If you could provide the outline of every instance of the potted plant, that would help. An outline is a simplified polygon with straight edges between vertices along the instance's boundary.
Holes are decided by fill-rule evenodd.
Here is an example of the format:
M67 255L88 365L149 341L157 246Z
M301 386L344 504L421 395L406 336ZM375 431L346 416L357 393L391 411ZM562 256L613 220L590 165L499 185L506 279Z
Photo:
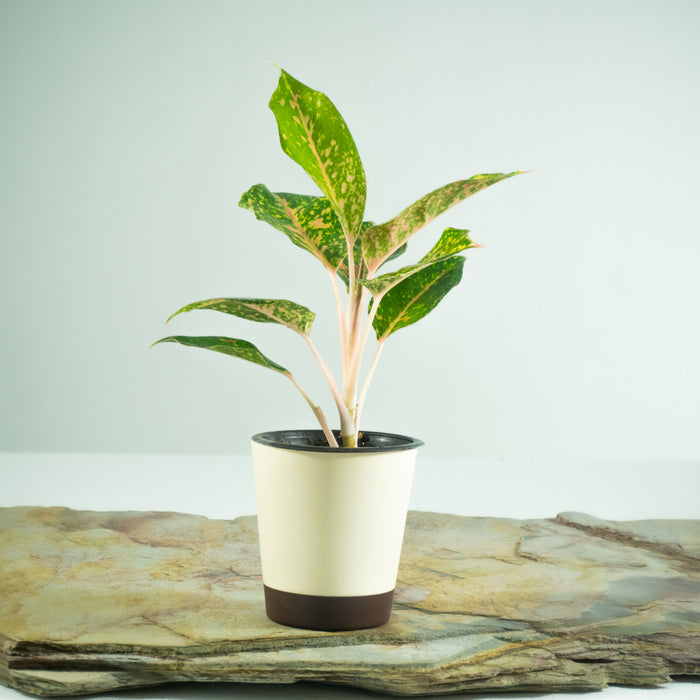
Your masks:
M204 308L258 322L281 324L298 335L309 347L326 381L338 413L339 429L332 429L319 404L309 397L290 370L268 357L247 340L217 336L169 336L157 341L207 349L245 360L276 372L291 382L310 407L321 428L260 433L252 438L263 579L268 617L283 624L314 629L336 630L375 627L389 620L416 452L422 441L404 436L361 430L361 414L370 383L385 343L395 332L422 319L461 281L465 250L475 247L466 229L447 228L429 252L418 261L388 272L382 267L405 252L408 239L452 205L518 172L481 174L437 188L382 224L365 221L366 180L358 151L345 121L327 96L304 85L283 70L269 104L276 118L282 150L306 171L323 194L305 195L274 192L258 183L242 195L240 205L287 236L291 242L312 254L326 268L337 309L343 375L336 380L311 339L314 311L287 299L215 298L188 304L171 316ZM363 378L362 362L372 334L375 354Z

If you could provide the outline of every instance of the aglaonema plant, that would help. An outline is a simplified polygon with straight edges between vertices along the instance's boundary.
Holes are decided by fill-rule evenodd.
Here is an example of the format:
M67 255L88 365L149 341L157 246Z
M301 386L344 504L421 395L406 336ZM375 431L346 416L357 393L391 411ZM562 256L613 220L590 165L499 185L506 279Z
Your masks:
M323 196L271 192L265 185L257 184L242 195L239 205L286 235L292 243L312 254L326 268L335 300L340 335L342 376L337 381L310 337L315 313L303 305L284 299L242 298L214 298L188 304L171 316L205 308L257 322L281 324L300 336L310 349L328 385L339 416L342 447L357 447L361 413L374 372L387 339L397 331L422 319L460 282L465 258L460 253L476 246L465 229L447 228L429 252L417 262L390 272L379 272L383 265L405 252L408 239L448 209L481 190L521 172L480 174L448 184L425 195L388 221L380 224L365 221L366 178L356 145L343 118L327 96L304 85L283 70L269 104L277 122L281 147L313 180ZM255 345L243 339L217 336L175 336L164 337L154 344L169 342L216 351L260 365L286 377L305 398L321 426L330 446L340 446L320 406L308 396L291 371L264 355ZM363 361L372 330L375 336L373 360L362 378Z

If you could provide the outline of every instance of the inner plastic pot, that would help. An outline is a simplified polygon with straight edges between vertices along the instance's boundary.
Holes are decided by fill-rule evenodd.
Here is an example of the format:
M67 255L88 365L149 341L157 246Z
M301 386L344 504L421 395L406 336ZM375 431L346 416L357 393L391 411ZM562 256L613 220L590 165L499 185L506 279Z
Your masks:
M292 430L269 431L257 434L252 437L253 441L266 446L305 451L326 451L331 452L359 450L363 452L384 452L415 449L424 445L423 441L407 436L390 433L370 431L361 431L358 436L358 448L346 447L333 447L329 446L323 431L316 429L295 429ZM342 439L339 431L333 432L340 445Z

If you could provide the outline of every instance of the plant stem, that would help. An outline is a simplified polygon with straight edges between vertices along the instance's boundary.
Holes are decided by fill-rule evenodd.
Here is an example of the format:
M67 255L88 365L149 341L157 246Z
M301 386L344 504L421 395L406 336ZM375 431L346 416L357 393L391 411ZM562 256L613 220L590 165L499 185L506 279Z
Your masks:
M364 287L359 287L350 319L347 360L344 377L343 397L346 405L353 415L353 434L355 438L355 446L357 441L358 423L355 413L357 402L357 394L363 350L361 327L361 314L365 300L365 291Z
M331 447L338 447L337 441L330 428L323 412L320 406L315 404L302 388L291 373L284 373L290 380L302 395L314 413L321 426L325 436L328 442Z
M355 350L354 363L351 369L352 374L356 377L356 381L359 382L359 375L361 368L361 364L364 354L368 338L369 332L371 328L378 309L380 298L375 298L374 300L363 330L362 334Z
M307 334L303 336L314 356L332 393L339 415L343 440L348 436L354 434L354 422L352 414L348 409L345 403L335 380L327 365L322 358L311 338Z
M342 348L344 344L347 332L347 324L339 287L336 272L338 271L327 268L330 276L333 289L337 312L341 347Z
M353 405L347 401L347 393L346 388L350 379L349 371L352 361L352 339L354 331L354 327L356 311L356 290L357 286L356 277L357 272L354 259L354 241L348 236L346 231L346 236L348 267L348 294L346 311L345 316L346 324L344 329L342 353L343 375L343 393L346 400L346 406L349 408Z
M346 229L345 234L347 249L348 273L348 296L345 317L345 326L341 335L342 367L342 394L343 408L339 408L341 422L348 421L341 429L344 447L356 447L357 443L356 423L354 414L355 410L357 385L357 375L354 370L360 308L362 295L364 291L357 283L357 276L361 275L362 263L359 267L355 264L354 251L355 239Z
M359 376L369 334L369 332L372 327L382 295L374 298L373 302L359 340L354 351L353 364L350 372L354 379L354 390L356 392L359 381ZM373 359L371 367L360 395L359 400L355 403L354 412L355 434L357 438L359 432L361 412L373 373L381 350L379 345ZM363 286L362 306L364 306L366 294L366 290Z
M361 414L369 387L380 356L384 345L385 339L382 339L377 342L375 353L369 370L365 380L355 412L355 417L356 429L358 428ZM376 301L374 306L376 306Z
M356 269L354 257L354 240L345 233L346 238L348 261L348 293L349 297L348 304L348 317L351 317L351 309L352 309L355 296L356 286Z

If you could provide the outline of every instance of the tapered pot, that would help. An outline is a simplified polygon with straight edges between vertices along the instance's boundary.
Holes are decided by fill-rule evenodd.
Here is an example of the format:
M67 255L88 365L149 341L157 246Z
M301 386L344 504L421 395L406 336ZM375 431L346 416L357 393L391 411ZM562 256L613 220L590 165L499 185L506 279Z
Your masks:
M267 616L274 621L289 626L320 630L345 630L378 627L389 620L396 581L417 448L424 444L419 440L395 434L364 432L358 448L330 448L320 430L291 430L261 433L252 438L261 561Z

